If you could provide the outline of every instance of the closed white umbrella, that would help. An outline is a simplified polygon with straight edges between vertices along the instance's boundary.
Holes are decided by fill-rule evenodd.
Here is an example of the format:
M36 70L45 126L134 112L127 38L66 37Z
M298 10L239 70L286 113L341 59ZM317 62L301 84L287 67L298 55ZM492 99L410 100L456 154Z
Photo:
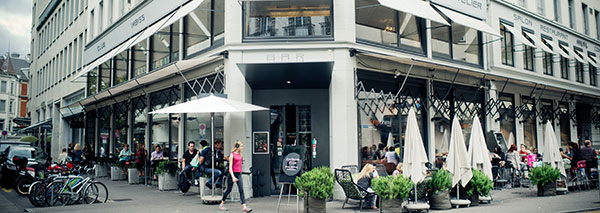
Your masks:
M462 130L459 122L457 118L455 117L452 124L450 140L450 148L447 159L447 168L449 172L453 174L452 183L452 187L457 186L457 196L456 200L460 200L458 182L464 187L469 182L472 177L471 164L469 159ZM464 203L459 201L456 205L460 205Z
M151 112L149 114L176 113L210 113L211 119L211 145L212 153L215 153L214 147L214 113L219 112L245 112L267 110L267 108L220 97L210 94L209 96L186 102ZM221 198L214 195L214 186L216 185L214 179L214 169L210 178L212 178L212 196L206 196L201 199L206 200L217 201ZM215 159L214 158L215 154L212 154L212 167L214 168Z
M558 142L556 138L554 130L550 122L545 123L544 143L542 149L543 158L543 162L548 163L554 168L558 168L561 174L566 178L566 173L558 145Z
M515 140L514 136L512 132L510 132L508 137L508 141L507 146L509 149L511 145L512 147L512 144L515 144Z
M492 166L489 157L489 151L487 148L483 131L479 119L477 115L474 116L472 125L470 141L469 142L468 155L470 159L472 168L474 168L482 171L489 179L493 181Z
M449 149L449 137L448 133L447 128L444 128L443 136L442 141L441 150L440 148L441 153L448 153Z
M393 140L393 136L391 130L388 135L387 144L388 149L389 147L393 147L394 145Z
M423 180L426 176L427 169L425 165L428 161L418 124L415 113L413 108L411 108L408 113L407 128L405 134L405 143L403 161L403 166L404 168L403 175L408 178L410 177L414 184L415 190L415 205L417 201L417 196L416 189L417 183ZM427 205L427 209L429 208Z

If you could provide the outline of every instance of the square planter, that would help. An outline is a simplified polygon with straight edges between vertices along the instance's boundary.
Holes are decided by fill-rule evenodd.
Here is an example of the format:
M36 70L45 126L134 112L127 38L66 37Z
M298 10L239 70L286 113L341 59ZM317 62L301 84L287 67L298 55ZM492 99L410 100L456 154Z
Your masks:
M103 163L98 163L97 165L96 163L95 173L95 177L108 177L109 175L109 170L107 165Z
M140 182L140 178L138 174L138 172L136 168L128 168L128 180L129 184L139 184Z
M111 180L115 181L120 180L125 180L126 178L126 176L125 175L121 173L121 168L119 167L111 166L111 176L110 174Z
M539 184L537 186L537 195L540 196L555 196L556 194L556 182L551 182L543 185Z
M158 176L158 189L162 191L167 190L174 190L178 188L177 183L177 179L175 174L164 173L159 175Z
M433 193L429 194L429 204L431 209L438 210L447 210L452 208L450 201L449 191L447 190L442 190L444 191L440 191L436 194Z
M380 203L379 208L379 212L402 212L404 207L404 204L402 200L398 199L390 199L392 200L386 199L381 199L380 197L379 201Z
M304 198L304 213L325 213L326 211L326 200L318 199L314 198L310 196L308 196Z

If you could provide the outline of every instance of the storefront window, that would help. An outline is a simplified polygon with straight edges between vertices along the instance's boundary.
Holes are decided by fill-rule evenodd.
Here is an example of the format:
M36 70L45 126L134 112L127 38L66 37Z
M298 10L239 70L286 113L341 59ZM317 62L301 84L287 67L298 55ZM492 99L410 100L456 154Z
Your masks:
M422 19L416 17L410 14L396 11L379 5L376 0L356 0L356 34L357 39L392 46L397 46L406 48L423 53L424 49L421 44L421 40L423 33L422 27L423 23Z
M172 46L171 41L171 34L170 36L171 27L167 26L162 29L152 36L152 46L151 44L152 49L151 54L152 52L151 59L152 57L151 66L151 70L158 68L170 63L171 61L170 47Z
M90 96L95 95L98 91L98 68L94 68L88 73L87 80L87 95Z
M569 80L569 59L561 56L560 59L561 77L561 78Z
M132 60L132 77L136 77L141 75L147 72L147 62L146 64L147 59L148 49L147 44L147 40L143 40L132 47L133 52L131 62Z
M515 123L514 104L514 97L512 94L500 93L499 96L500 101L500 105L498 108L499 119L500 125L500 130L505 139L508 147L516 142L515 137L515 131L516 127Z
M217 0L213 1L203 1L198 8L197 8L184 18L184 26L185 52L186 56L199 52L215 44L218 40L223 38L224 26L224 1Z
M525 45L523 45L524 50L523 55L523 61L524 65L523 66L525 70L534 71L534 59L535 49L532 47Z
M146 142L145 137L147 122L147 111L146 96L141 96L131 100L132 106L133 127L132 144L142 144L149 145ZM154 150L154 146L151 147L147 146L145 147L150 151Z
M245 38L252 38L287 37L332 37L332 0L296 0L294 1L275 1L253 2L245 2L244 6L245 20Z
M186 113L185 128L185 142L194 141L198 147L198 142L205 140L210 144L212 138L211 137L212 126L209 113ZM188 86L185 87L184 98L186 102L198 99L197 95L195 94L206 95L211 92L217 93L221 93L223 86L221 81L215 81L216 75L213 75L194 80L193 86L194 84L193 90ZM223 141L223 113L215 113L214 117L215 127L215 141L219 140ZM198 81L198 84L194 83ZM204 84L204 87L200 86Z
M450 37L450 27L436 22L431 21L431 33L432 41L431 45L432 51L435 56L449 58L450 56L450 43L449 45Z
M127 73L128 67L128 52L129 51L125 50L124 51L114 57L114 75L113 73L114 78L113 80L114 84L112 85L117 85L128 80L128 71Z
M95 110L93 111L89 111L85 113L86 124L85 129L85 142L91 146L96 153L94 154L99 155L98 149L96 149L97 145L96 144L96 134L95 130L96 126L96 112Z
M521 108L522 106L523 119L524 143L530 151L531 150L537 147L537 134L535 108L535 103L534 99L526 96L522 96L522 103Z
M541 112L541 117L542 123L545 123L546 121L550 122L554 127L554 104L552 100L542 99L541 104L540 110Z
M514 44L513 35L509 30L505 28L503 24L500 24L501 43L501 55L502 63L505 65L514 66Z
M568 106L568 103L564 102L560 102L559 105L560 114L559 116L560 122L559 122L561 145L562 147L566 147L568 142L572 141L571 140L570 118L570 114Z
M177 159L177 148L179 144L178 137L178 131L180 120L179 114L151 114L151 137L152 147L159 145L163 148L164 156L173 159ZM180 103L180 90L178 86L174 86L174 87L157 92L150 95L151 111L157 110Z
M112 73L111 66L112 60L108 60L100 65L100 69L99 82L100 83L99 88L100 88L99 92L101 92L109 88L111 84L110 85L111 75L111 71Z
M113 133L115 138L113 145L114 152L112 153L118 154L124 147L127 143L128 133L128 129L127 120L128 110L127 102L122 102L114 105L114 127L115 129ZM134 149L134 146L129 145L129 149Z
M543 70L544 74L552 76L553 74L553 54L547 52L543 52Z
M590 85L595 86L597 86L597 68L591 64L589 64L589 71L590 71L589 73Z
M575 67L576 81L582 83L583 83L583 78L584 68L583 63L582 63L577 60L575 60Z
M479 31L474 29L457 24L453 23L451 28L452 32L452 55L454 60L462 61L473 64L480 64L480 42Z
M98 151L100 155L100 157L113 157L112 154L109 149L110 137L110 133L111 119L112 111L110 106L105 107L101 108L98 110L99 114L99 133L98 131L99 137L98 135L99 143L99 149Z

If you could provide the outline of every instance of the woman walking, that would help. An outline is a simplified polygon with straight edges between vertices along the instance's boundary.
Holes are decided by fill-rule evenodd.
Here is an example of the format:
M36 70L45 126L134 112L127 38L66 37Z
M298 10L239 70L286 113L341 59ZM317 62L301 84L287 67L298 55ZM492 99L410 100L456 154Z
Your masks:
M223 195L221 205L220 203L219 209L222 211L227 211L227 209L224 205L227 197L231 191L233 186L233 183L237 183L238 188L240 196L240 199L244 212L250 212L253 210L246 206L244 195L242 179L242 157L241 152L242 154L243 145L241 141L234 141L234 147L230 156L228 159L229 161L228 172L227 185L227 189Z

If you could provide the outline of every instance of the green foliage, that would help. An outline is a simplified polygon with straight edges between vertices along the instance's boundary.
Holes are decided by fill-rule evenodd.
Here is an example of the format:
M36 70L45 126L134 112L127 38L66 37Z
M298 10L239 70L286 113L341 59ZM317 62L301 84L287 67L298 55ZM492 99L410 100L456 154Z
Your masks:
M472 179L469 182L466 186L467 193L470 197L474 192L482 195L485 196L489 195L489 193L493 186L493 183L482 171L473 169L472 171L473 175Z
M294 185L299 190L298 194L303 197L306 191L311 197L318 199L326 199L332 196L333 194L334 180L334 176L330 168L326 167L318 167L304 173L299 177L296 178Z
M529 177L532 183L534 184L545 185L546 183L550 183L555 181L559 179L560 177L560 172L558 169L552 168L550 165L546 164L542 165L544 166L533 168L529 173Z
M430 183L430 179L425 179L425 180L417 184L417 188L416 186L417 192L417 199L421 199L426 198ZM410 194L410 197L413 198L415 197L414 190L412 190Z
M24 142L31 142L29 143L37 142L38 139L34 136L25 136L19 139L21 140L19 141Z
M409 179L404 177L400 175L401 176L391 176L375 178L372 181L372 189L376 192L378 196L389 200L398 198L399 199L404 199L408 198L410 192L412 187L413 187L413 183Z
M175 162L171 162L164 160L166 161L162 161L157 165L155 174L156 173L158 175L166 173L175 173L176 171L177 166Z
M447 170L441 169L436 171L432 173L432 178L429 182L430 193L431 192L435 194L436 194L440 191L446 190L450 188L452 184L452 179L451 175Z
M118 160L117 159L113 165L115 167L120 167L121 165L120 166L120 161Z

